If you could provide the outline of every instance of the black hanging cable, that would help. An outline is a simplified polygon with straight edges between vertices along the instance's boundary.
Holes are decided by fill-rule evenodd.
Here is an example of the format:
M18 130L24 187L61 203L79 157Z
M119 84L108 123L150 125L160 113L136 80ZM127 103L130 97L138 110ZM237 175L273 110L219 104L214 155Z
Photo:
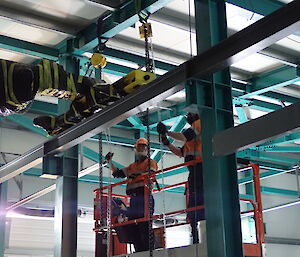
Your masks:
M151 187L152 189L151 176L151 168L150 149L150 137L149 118L149 110L147 107L146 116L147 138L148 142L147 148L148 172L148 207L149 217L148 226L149 246L149 257L153 257L154 239L152 228L153 223L152 216L153 205Z
M103 205L102 202L102 196L103 178L103 162L102 158L103 154L102 141L102 132L100 132L98 136L98 140L99 156L99 190L100 190L99 194L101 210L100 215L100 221L102 222ZM103 224L100 225L103 226Z

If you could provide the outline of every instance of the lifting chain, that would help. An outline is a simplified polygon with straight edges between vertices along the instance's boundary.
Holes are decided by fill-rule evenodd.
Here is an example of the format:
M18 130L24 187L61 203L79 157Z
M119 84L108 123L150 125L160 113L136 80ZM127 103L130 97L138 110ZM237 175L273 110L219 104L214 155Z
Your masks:
M139 17L139 21L143 24L139 27L140 38L145 40L145 68L147 72L154 72L155 68L153 57L153 52L151 38L153 36L152 31L151 23L148 23L147 21L150 15L150 13L141 10L141 0L135 0L136 10L137 13ZM152 52L152 59L150 56L150 52Z
M149 42L149 38L153 35L152 34L151 24L145 21L141 27L143 29L143 33L145 41L145 67L147 72L154 72L154 63L152 58L150 57L151 45Z
M103 210L103 203L102 205L103 198L102 196L103 192L101 191L103 186L103 164L102 157L103 153L102 144L102 133L103 132L99 133L98 138L99 156L99 190L100 190L99 194L100 208L101 208L100 213L100 226L104 226L103 221L103 216L102 218Z
M151 180L151 169L150 150L150 137L149 118L149 110L147 107L146 116L147 138L148 142L147 149L148 169L148 207L149 217L148 226L149 246L149 257L153 257L154 241L154 234L152 228L152 222L153 224L152 215L152 210L154 206L153 205L152 199Z
M166 198L165 194L166 190L164 189L162 190L163 198L163 238L165 246L166 249L166 214L165 216L166 210ZM162 174L161 172L162 178L162 187L164 188L166 185L165 186L164 168L164 156L162 151L163 149L163 144L160 139L160 152L162 153L161 162L161 166ZM160 109L158 109L157 118L158 116L158 122L162 122ZM166 250L164 250L164 257L166 257L168 254Z
M111 256L111 250L112 244L111 246L112 238L112 230L111 223L112 205L112 196L111 177L111 173L108 174L110 174L109 178L109 182L108 180L110 186L108 190L107 205L107 257ZM110 141L111 143L110 132L108 129L108 136L106 133L106 139L109 145L109 148L111 148ZM113 150L109 149L110 152L113 152L111 151Z

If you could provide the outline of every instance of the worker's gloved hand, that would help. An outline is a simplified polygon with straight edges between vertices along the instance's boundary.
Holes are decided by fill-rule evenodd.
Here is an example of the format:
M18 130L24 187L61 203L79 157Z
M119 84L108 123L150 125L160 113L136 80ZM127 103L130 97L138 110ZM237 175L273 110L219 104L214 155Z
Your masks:
M166 135L161 135L161 142L165 145L167 146L171 144L170 143Z
M130 179L134 179L140 175L142 174L138 174L134 173L132 174L131 174L127 177Z
M161 135L165 135L167 133L167 129L165 125L161 122L159 122L157 126L157 132Z
M112 158L114 154L115 153L109 152L108 152L105 157L106 162L109 162Z

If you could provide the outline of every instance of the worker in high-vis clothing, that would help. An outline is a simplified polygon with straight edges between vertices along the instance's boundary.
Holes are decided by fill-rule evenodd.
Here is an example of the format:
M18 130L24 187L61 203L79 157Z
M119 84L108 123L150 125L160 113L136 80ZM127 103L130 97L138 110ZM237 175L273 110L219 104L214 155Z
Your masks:
M196 160L201 162L194 165L188 167L189 172L188 181L188 208L197 206L204 205L203 179L202 162L202 151L201 128L201 124L200 119L198 114L194 113L187 113L187 122L192 126L181 133L177 132L168 131L165 125L160 122L157 126L157 130L160 135L163 144L167 146L174 154L180 157L184 157L185 162ZM203 209L195 211L188 212L187 217L189 222L191 226L191 232L194 244L199 243L199 238L197 226L199 221L205 221L205 213ZM169 136L176 140L180 141L184 143L183 147L177 147L169 142L167 136ZM205 229L205 222L201 222L201 227L204 227L201 232L201 243L204 241L206 242L206 237L202 233Z
M144 196L144 190L147 186L147 191L150 195L149 200L149 205L151 206L150 215L153 215L154 209L154 200L152 194L152 182L149 189L148 186L148 180L139 180L137 177L144 174L148 174L150 168L150 172L155 172L158 168L156 161L152 159L147 158L149 141L145 138L141 138L136 141L134 148L136 159L136 161L131 164L123 169L119 169L114 165L112 161L111 154L106 155L106 161L108 162L113 173L113 176L119 178L127 178L128 181L126 189L126 193L130 198L130 204L127 213L128 220L132 220L136 219L143 218L145 214L144 208L145 201L145 197L148 197L149 195ZM139 223L138 228L136 240L133 244L136 252L145 251L149 250L149 229L148 222L142 222L144 223ZM154 233L151 230L150 233Z

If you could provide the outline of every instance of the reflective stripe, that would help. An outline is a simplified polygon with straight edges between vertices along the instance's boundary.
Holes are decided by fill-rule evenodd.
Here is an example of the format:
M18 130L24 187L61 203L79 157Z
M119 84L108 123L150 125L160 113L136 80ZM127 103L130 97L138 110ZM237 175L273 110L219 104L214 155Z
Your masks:
M77 92L74 81L73 75L71 72L67 78L67 85L68 91L72 92L71 93L71 95L70 99L73 100L76 98Z
M51 72L50 61L48 60L43 60L43 74L44 88L52 88L52 81Z
M50 125L51 129L54 129L56 120L54 116L50 116Z
M109 87L109 96L113 96L114 90L113 85L110 84Z
M83 81L83 76L79 75L78 78L78 83L80 83L80 85Z
M38 66L39 70L39 87L38 91L41 92L45 90L46 89L44 81L43 72L43 67L40 63Z
M10 104L11 104L11 100L13 104L14 105L18 106L20 103L17 99L14 93L13 86L13 74L14 68L16 64L17 63L14 63L10 65L8 73L8 86L9 98L7 95L6 102Z
M79 114L73 104L72 103L72 108L75 114L75 116L78 116Z
M59 82L59 78L58 67L57 63L53 62L52 62L54 74L54 88L57 89L58 89Z
M3 76L4 86L5 96L6 102L9 101L9 98L7 84L7 64L5 60L2 60L2 66Z

